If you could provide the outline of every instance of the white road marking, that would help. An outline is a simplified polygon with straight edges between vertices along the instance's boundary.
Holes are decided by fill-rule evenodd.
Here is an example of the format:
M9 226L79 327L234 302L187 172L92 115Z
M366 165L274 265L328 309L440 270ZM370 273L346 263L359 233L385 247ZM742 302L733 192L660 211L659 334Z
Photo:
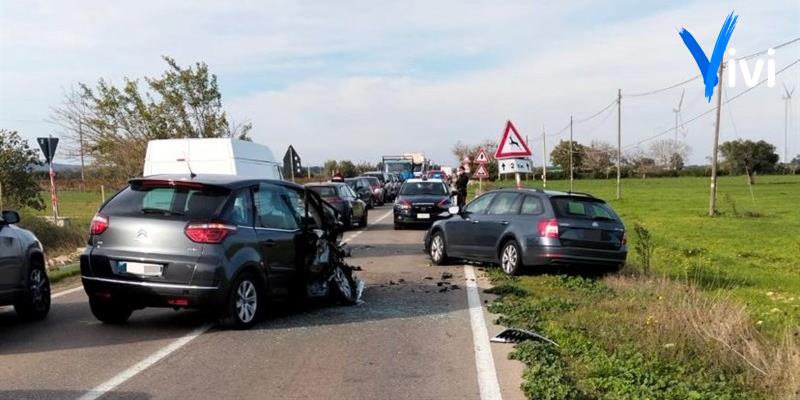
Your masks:
M387 217L393 214L393 210L390 210L390 211L380 217L372 222L372 225L367 224L369 225L368 226L358 231L351 234L346 238L344 238L344 242L349 242L361 235L364 232L370 228L371 226L383 220Z
M79 286L72 288L55 293L51 294L51 299L57 298L60 297L79 291L83 289L83 286Z
M150 367L190 342L211 328L212 324L209 323L197 328L191 332L174 341L146 358L92 389L79 398L78 400L95 400L122 384L136 375ZM51 298L65 295L76 291L82 289L82 287L77 287L54 294ZM369 224L367 227L357 232L352 233L347 240L353 240L369 228ZM394 212L390 211L372 222L374 224L380 222Z
M99 398L105 394L156 363L170 354L174 352L205 332L213 325L209 323L199 327L169 344L141 361L92 389L79 398L78 400L94 400Z
M481 400L501 400L502 398L489 340L488 331L485 321L473 267L469 265L464 265L467 292L467 296L473 340L477 373Z

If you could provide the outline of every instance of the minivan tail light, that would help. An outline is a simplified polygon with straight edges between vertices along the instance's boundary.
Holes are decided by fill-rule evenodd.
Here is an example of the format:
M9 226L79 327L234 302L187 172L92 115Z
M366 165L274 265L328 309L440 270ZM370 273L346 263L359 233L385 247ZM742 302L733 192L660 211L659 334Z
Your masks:
M559 239L559 232L558 221L555 219L547 219L539 221L538 226L539 233L541 237Z
M109 219L107 216L97 213L93 218L90 225L90 231L91 235L99 235L106 231L109 225Z
M236 227L220 223L189 223L185 229L185 233L188 238L194 242L208 244L219 244L230 234L236 231Z

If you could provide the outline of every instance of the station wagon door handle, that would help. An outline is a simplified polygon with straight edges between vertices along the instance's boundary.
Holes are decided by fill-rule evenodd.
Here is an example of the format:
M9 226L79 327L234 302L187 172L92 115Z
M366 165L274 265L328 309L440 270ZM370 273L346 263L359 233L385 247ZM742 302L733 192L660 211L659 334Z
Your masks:
M272 247L276 245L276 243L274 240L270 239L268 240L262 241L261 244L266 247Z
M509 223L510 222L503 220L505 221L500 221L500 224L504 225L508 225Z
M472 220L473 225L474 224L477 224L481 221L476 220Z

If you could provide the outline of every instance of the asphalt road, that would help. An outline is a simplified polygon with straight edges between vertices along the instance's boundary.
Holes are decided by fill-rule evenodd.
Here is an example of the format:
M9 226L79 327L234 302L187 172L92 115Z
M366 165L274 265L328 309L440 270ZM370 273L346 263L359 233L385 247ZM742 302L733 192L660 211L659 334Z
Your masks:
M358 275L368 283L363 304L351 307L316 305L297 310L282 304L271 305L269 316L250 331L220 331L202 312L149 309L135 312L128 323L122 326L107 326L94 320L82 289L55 297L48 319L34 323L19 323L12 309L0 306L0 399L217 399L221 398L252 399L457 399L522 398L519 387L522 366L505 358L510 345L489 344L482 335L473 333L485 323L491 335L498 331L489 314L479 314L486 297L473 297L473 311L469 310L464 266L432 267L421 248L425 230L392 231L391 208L385 207L370 211L370 228L345 234L352 249L351 263L364 268ZM440 279L444 270L453 274L449 280ZM477 284L485 286L485 281L478 277Z

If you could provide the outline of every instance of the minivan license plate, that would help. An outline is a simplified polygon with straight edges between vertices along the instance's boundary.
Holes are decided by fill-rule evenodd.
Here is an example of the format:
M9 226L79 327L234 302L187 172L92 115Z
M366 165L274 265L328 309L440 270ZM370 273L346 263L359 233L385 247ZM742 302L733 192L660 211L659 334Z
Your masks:
M118 271L136 275L149 276L158 276L162 275L162 270L163 266L158 264L153 264L133 262L126 262L122 261L118 263Z
M418 213L417 216L418 219L430 219L430 214L428 213Z

